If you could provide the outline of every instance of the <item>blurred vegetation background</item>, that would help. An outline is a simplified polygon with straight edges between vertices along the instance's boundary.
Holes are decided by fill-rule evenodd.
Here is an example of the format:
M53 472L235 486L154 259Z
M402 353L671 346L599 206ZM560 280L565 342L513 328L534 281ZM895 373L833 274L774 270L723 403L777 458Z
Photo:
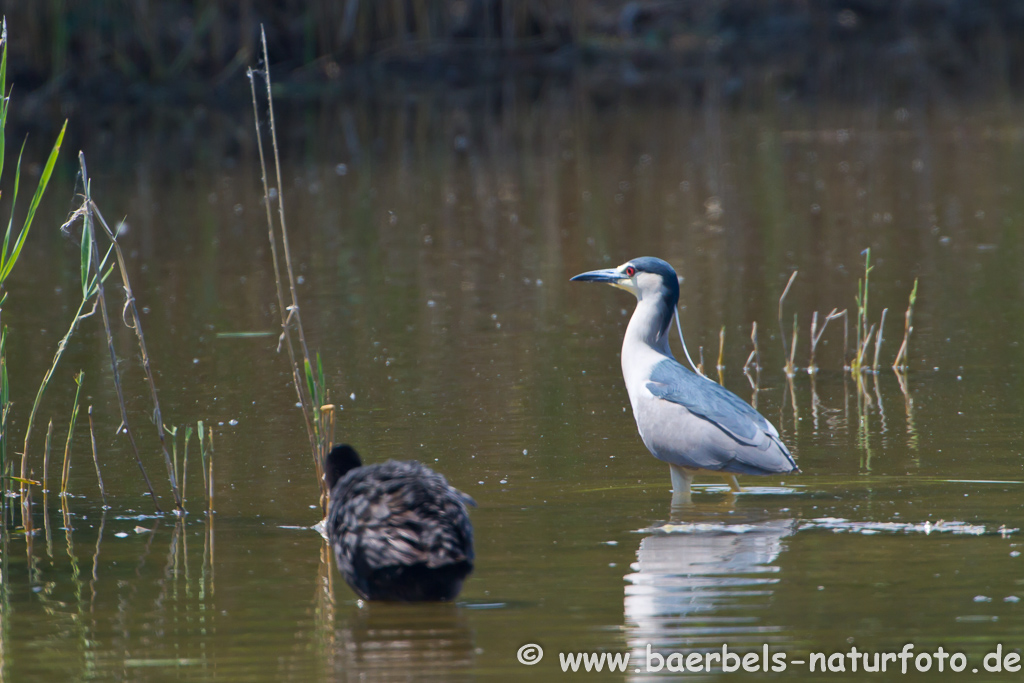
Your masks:
M22 116L63 118L83 107L128 103L247 103L244 68L255 63L260 24L266 27L272 65L283 96L319 95L325 92L364 93L368 89L447 84L460 86L524 75L574 80L600 97L615 97L624 92L664 93L683 88L700 91L709 77L717 79L726 98L769 89L803 96L860 97L879 87L973 90L1011 89L1020 84L1024 52L1024 0L114 0L11 0L1 3L11 37L10 77L22 93L33 94L19 109Z

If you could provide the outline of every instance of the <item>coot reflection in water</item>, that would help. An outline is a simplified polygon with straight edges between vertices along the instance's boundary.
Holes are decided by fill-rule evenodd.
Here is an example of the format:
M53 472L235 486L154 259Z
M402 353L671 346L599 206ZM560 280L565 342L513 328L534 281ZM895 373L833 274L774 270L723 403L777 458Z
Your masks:
M423 679L450 682L477 679L471 671L478 658L473 632L464 609L451 603L425 603L410 605L378 602L366 605L363 609L353 610L346 618L342 618L335 633L336 646L330 649L333 672L330 680L397 682Z

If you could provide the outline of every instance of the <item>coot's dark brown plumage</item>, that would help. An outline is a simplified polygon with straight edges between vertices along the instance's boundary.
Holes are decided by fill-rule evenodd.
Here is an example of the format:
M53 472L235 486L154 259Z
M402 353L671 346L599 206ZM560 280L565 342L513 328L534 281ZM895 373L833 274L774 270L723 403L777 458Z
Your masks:
M444 477L419 463L394 461L364 466L354 448L345 444L335 446L325 460L324 467L330 498L326 527L340 573L352 589L363 599L397 601L434 601L453 600L458 594L464 580L472 571L474 558L472 529L466 506L475 504L470 497L449 485Z

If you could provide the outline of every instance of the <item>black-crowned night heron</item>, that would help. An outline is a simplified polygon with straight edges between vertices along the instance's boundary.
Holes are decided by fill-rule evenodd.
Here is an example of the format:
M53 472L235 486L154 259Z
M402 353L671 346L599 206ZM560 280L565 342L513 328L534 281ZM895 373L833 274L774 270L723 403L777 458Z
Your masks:
M652 257L641 257L615 268L591 271L572 277L574 281L603 282L628 291L638 298L638 303L626 329L621 352L622 371L637 427L643 442L655 457L669 464L675 498L688 499L693 475L701 470L725 476L734 490L739 490L735 474L771 475L799 470L774 426L742 399L715 382L697 374L676 361L670 349L669 332L679 298L679 279L668 262Z
M342 444L334 447L324 462L324 476L330 492L326 529L340 573L352 589L364 600L429 601L452 600L458 595L464 580L473 570L473 533L466 506L475 504L471 498L449 485L444 477L417 462L390 461L363 467L357 452L350 446Z

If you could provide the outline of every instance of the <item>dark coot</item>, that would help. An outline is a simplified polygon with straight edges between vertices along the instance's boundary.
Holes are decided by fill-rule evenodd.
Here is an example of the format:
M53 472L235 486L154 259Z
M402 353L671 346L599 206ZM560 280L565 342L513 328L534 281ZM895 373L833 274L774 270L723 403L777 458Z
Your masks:
M449 485L445 477L414 461L395 461L363 466L358 454L350 445L335 445L325 460L324 469L330 496L326 527L340 573L352 589L363 599L394 601L451 601L458 595L464 580L472 571L474 558L472 529L466 505L475 505L473 499Z

